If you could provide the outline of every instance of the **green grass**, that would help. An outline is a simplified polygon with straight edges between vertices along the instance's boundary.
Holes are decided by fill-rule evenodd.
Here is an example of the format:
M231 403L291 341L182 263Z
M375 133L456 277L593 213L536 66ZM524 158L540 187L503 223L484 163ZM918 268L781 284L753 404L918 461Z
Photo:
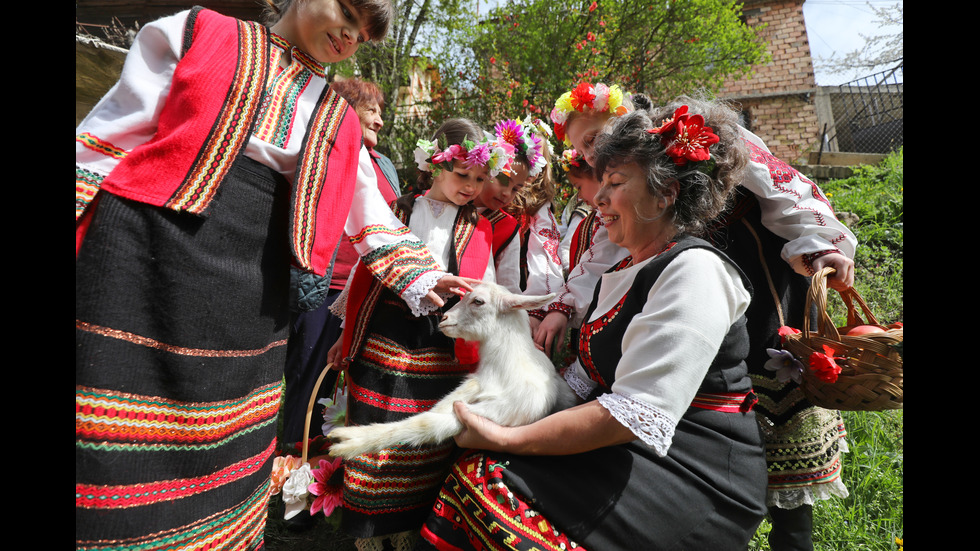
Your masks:
M842 412L850 451L842 454L843 470L842 477L850 496L820 501L814 507L814 546L816 551L857 550L889 551L902 548L896 539L903 540L903 410L881 412ZM860 241L855 257L855 287L880 323L903 322L903 150L898 150L878 165L859 167L852 177L823 183L822 188L838 213L847 212L857 216L857 221L848 225ZM828 312L837 325L843 325L846 319L846 311L840 298L832 291L828 299ZM767 518L760 527L750 547L754 551L770 550L766 539L770 526Z
M904 519L903 514L904 483L903 410L882 412L842 412L850 451L842 455L844 481L850 496L820 501L814 507L814 547L816 551L839 551L848 550L891 551L902 548ZM820 184L838 213L847 212L857 216L857 221L848 225L860 241L856 256L856 288L880 323L903 322L903 151L899 150L876 166L859 167L852 177ZM337 534L329 524L321 519L308 531L292 531L284 526L278 500L273 498L265 543L270 551L301 549L317 549L325 551L354 551L351 538ZM749 551L770 551L767 538L771 526L766 518L749 546ZM847 314L839 297L828 298L828 312L838 325L843 325Z

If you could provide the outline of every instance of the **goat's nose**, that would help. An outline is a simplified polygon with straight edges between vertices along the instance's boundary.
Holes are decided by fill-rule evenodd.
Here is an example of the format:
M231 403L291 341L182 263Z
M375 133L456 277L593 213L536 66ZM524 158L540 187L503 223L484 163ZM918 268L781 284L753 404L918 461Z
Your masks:
M441 318L440 322L444 322L448 320L448 317L445 313Z

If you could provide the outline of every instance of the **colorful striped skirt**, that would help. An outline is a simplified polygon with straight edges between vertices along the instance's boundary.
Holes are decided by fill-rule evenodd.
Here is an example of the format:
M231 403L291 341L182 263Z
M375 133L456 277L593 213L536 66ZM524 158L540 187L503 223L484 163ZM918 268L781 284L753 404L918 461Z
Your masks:
M757 422L753 413L714 411L691 406L678 425L666 458L657 456L649 447L635 443L606 447L584 453L560 456L522 456L492 452L470 451L454 464L421 535L438 550L525 551L564 551L577 548L597 550L744 550L764 516L765 466Z
M364 343L348 370L348 426L397 421L430 409L444 396L453 390L471 370L472 366L461 366L454 357L453 340L437 332L441 313L418 317L412 315L402 300L386 289L378 300ZM436 445L417 447L397 446L345 461L342 527L348 534L360 538L373 537L420 529L458 452L454 441Z
M208 216L200 217L101 194L92 222L76 260L76 549L249 549L262 548L288 331L289 312L288 181L268 168L242 156L223 184Z

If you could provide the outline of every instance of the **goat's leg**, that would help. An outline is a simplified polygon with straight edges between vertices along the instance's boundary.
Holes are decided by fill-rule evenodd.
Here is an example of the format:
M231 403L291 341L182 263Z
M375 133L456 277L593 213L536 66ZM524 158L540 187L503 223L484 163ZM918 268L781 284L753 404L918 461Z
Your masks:
M455 390L443 398L431 410L394 422L336 428L328 434L328 438L333 442L330 448L330 456L349 458L365 453L372 453L401 444L412 446L419 446L443 442L458 434L462 427L453 410L453 403L457 401L470 402L480 389L475 379L468 379Z

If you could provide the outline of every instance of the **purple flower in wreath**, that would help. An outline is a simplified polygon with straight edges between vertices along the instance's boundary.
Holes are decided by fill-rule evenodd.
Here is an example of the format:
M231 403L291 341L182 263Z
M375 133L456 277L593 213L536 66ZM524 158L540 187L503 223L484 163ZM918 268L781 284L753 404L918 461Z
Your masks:
M471 148L468 153L466 158L465 165L469 168L477 166L485 166L491 157L490 143L484 142Z
M801 382L804 367L802 363L796 359L794 355L789 351L769 348L767 352L770 358L764 365L764 368L770 371L775 371L778 382L785 383L791 380L797 383Z

